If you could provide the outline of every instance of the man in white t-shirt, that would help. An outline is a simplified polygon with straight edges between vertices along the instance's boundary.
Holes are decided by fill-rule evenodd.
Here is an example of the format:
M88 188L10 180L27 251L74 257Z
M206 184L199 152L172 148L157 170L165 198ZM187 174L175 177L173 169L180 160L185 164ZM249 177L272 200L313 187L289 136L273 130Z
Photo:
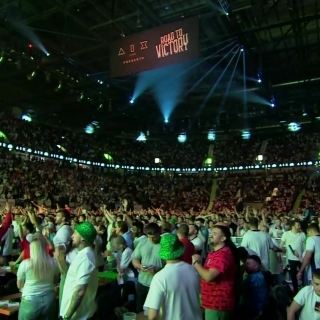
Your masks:
M143 307L148 310L148 319L171 320L184 320L188 319L197 320L202 320L202 315L199 298L200 292L200 278L191 265L181 261L185 249L183 243L179 241L178 237L174 234L169 234L161 237L161 248L159 252L159 257L167 262L165 266L161 271L154 275L147 298Z
M61 210L56 213L56 216L55 221L58 228L56 233L53 239L53 243L55 247L60 246L58 245L64 244L68 246L70 242L72 234L72 230L68 224L69 220L69 216L70 214L65 210Z
M306 246L305 250L306 250L300 269L297 275L297 277L299 280L302 276L303 271L305 270L308 265L310 265L313 272L316 269L320 268L320 235L319 226L315 223L311 223L307 228L307 233L309 237L308 238L306 242Z
M134 248L136 248L140 240L146 239L146 235L144 233L144 226L142 222L138 221L134 221L132 224L132 232L133 238Z
M57 231L53 239L53 241L50 240L50 234L49 229L43 229L42 232L51 250L53 250L59 246L61 250L68 251L70 245L72 233L73 233L71 228L68 223L70 214L65 210L59 210L56 214L55 222L56 222L57 227Z
M287 312L287 320L296 320L296 315L301 309L301 312L299 316L299 320L320 320L320 269L316 269L313 274L312 280L312 284L308 286L303 287L294 298L294 299Z
M261 260L263 267L267 270L269 270L269 251L270 249L276 252L281 252L282 250L277 247L273 242L269 234L258 229L258 220L255 218L251 218L249 222L250 230L245 233L242 240L241 245L243 247L248 248L252 250L257 253Z
M146 239L139 241L139 242L132 255L132 263L135 268L139 271L138 282L136 290L137 294L137 313L143 311L143 307L153 278L156 273L160 271L163 267L164 263L159 257L158 253L160 249L161 230L159 226L155 223L151 223L147 225L145 230L147 237Z
M280 244L280 248L286 247L286 253L289 265L290 265L290 272L293 288L295 293L298 292L297 271L300 269L302 256L304 249L304 245L306 237L304 233L301 230L301 225L300 221L294 221L291 226L291 230L283 233Z
M95 298L98 287L98 274L95 261L95 253L92 246L96 238L97 233L94 226L88 222L83 222L75 227L75 231L72 237L73 242L73 246L77 248L79 252L71 263L68 270L65 282L60 309L60 318L68 320L85 320L89 319L94 315L96 308Z
M283 234L285 231L282 226L281 224L281 220L278 216L274 221L275 222L274 224L270 226L269 232L272 238L281 238Z
M199 231L199 227L198 226L194 224L190 224L189 227L189 232L188 236L190 241L191 241L195 248L196 253L201 255L204 248L204 244L202 240L198 236Z

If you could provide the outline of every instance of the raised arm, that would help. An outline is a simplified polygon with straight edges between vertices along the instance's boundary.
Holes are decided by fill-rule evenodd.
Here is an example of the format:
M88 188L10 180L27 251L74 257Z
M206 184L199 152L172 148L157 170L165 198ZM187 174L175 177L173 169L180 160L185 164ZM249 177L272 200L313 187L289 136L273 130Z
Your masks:
M0 229L0 242L1 240L6 233L10 227L12 223L12 216L10 211L7 211L6 216L2 223L2 225Z

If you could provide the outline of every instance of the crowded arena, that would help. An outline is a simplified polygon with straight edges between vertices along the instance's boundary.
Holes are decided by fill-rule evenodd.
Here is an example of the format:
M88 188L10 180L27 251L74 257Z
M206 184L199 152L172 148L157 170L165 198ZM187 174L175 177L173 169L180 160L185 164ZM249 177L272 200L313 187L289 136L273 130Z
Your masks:
M235 1L77 0L48 2L4 0L0 9L0 319L39 320L320 320L320 144L319 73L320 19L317 1Z

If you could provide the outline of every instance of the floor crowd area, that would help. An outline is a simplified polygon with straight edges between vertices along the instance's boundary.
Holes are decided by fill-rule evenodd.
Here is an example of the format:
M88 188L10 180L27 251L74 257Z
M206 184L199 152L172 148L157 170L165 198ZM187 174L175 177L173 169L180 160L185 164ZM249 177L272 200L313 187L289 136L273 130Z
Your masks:
M320 240L318 198L319 181L317 169L312 166L243 170L210 171L206 172L150 171L104 168L51 159L2 149L0 166L0 206L2 221L0 232L1 245L0 314L23 320L45 319L102 320L194 320L267 320L274 319L301 320L318 319L320 300ZM27 126L15 132L27 144L30 138L27 127L33 124L22 122L21 126ZM258 145L254 142L240 144L240 148L251 148ZM192 164L203 156L198 153L199 158L195 154L190 157ZM40 148L39 142L31 142L30 148ZM46 137L45 129L38 129L37 134ZM243 165L247 160L243 156L236 165ZM48 143L55 137L53 133L46 138ZM173 166L169 153L164 158ZM254 149L247 159L256 154Z

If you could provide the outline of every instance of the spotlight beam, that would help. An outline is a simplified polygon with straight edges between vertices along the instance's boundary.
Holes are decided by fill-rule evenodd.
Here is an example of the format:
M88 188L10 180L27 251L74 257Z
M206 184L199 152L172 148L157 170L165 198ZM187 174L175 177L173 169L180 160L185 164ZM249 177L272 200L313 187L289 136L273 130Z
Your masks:
M244 128L247 128L248 124L247 119L247 94L246 77L246 64L245 55L245 51L242 52L243 56L243 108L244 124Z
M196 88L211 72L235 49L238 45L234 45L231 50L227 53L212 67L192 86L187 92L185 95L186 96Z
M217 116L217 120L216 123L218 123L220 119L220 115L223 110L225 103L231 87L232 82L234 78L235 72L236 72L240 57L242 52L240 50L238 57L238 58L235 65L231 76L226 89L222 100L220 104Z
M232 41L232 42L212 54L211 55L204 58L200 61L191 66L181 73L181 75L183 75L193 69L197 66L211 58L215 55L219 53L229 47L236 42L234 41Z
M224 44L224 43L232 41L233 42L237 41L237 39L235 38L231 38L226 40L225 40L218 43L216 43L209 45L204 48L201 49L201 51L205 51L214 47Z
M239 54L238 53L240 49L239 47L236 52L235 52L225 68L215 83L212 87L207 95L204 100L197 112L190 125L189 128L193 125L194 121L198 118L201 113L201 112L206 105L212 94L220 82L224 75L226 71L227 70L237 54ZM229 51L228 55L230 53Z
M136 99L140 96L148 89L154 85L155 84L151 81L146 81L145 77L143 76L147 73L142 73L139 75L134 89L133 98ZM210 55L202 59L186 69L181 72L178 73L173 76L174 79L178 78L187 73L193 69L222 51L234 44L235 44L235 40L233 40L233 41L217 51ZM227 40L230 41L230 40L231 39ZM222 41L225 42L227 41Z

